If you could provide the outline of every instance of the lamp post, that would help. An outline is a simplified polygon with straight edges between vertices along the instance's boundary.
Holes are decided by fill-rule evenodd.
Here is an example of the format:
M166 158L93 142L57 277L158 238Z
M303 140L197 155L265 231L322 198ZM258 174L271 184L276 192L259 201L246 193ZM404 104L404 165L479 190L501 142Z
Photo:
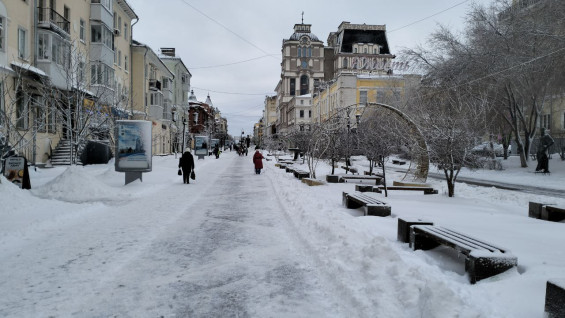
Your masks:
M183 132L182 147L181 152L184 153L184 151L186 148L185 143L186 129L187 121L185 117L183 116L182 120L183 124Z

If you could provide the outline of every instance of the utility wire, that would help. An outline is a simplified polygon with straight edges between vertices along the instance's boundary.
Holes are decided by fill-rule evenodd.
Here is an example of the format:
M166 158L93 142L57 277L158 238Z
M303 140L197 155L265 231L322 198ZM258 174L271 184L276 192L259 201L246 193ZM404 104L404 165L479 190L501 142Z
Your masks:
M228 92L218 91L202 88L191 86L192 88L204 91L212 92L221 94L240 95L251 95L260 96L271 95L271 93L244 93Z
M421 22L430 18L434 17L454 8L470 1L471 0L466 0L462 2L461 2L450 7L434 14L421 19L408 24L398 28L388 31L386 32L391 33L400 30L413 25Z
M229 66L243 63L255 60L261 59L265 57L271 56L275 56L273 55L265 55L250 59L249 59L231 63L216 65L207 66L197 67L187 67L192 70L199 69L215 68L218 67Z
M181 2L182 2L213 22L217 24L226 30L239 38L262 52L266 55L268 56L272 56L274 55L264 50L235 32L230 29L218 21L214 19L195 7L185 0L181 0Z

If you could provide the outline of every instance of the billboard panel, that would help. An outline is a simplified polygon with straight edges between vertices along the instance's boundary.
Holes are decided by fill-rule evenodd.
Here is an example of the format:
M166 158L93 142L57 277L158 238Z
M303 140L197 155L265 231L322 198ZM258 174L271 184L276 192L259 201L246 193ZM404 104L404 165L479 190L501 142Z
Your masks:
M131 171L142 172L150 172L152 169L152 143L151 145L152 124L150 121L136 120L118 120L116 126L116 152L115 170L121 172L127 172Z

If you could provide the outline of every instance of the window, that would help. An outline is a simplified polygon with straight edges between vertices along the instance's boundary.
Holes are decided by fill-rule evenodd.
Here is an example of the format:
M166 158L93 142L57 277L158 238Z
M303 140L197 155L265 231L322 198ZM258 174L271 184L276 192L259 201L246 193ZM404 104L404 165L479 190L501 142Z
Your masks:
M118 61L118 66L121 67L121 50L118 50L118 59L117 63Z
M293 96L295 95L296 89L296 82L295 84L296 80L293 78L291 78L290 81L290 95Z
M312 116L312 112L313 111L309 110L308 117L311 118Z
M79 84L83 84L85 80L85 75L84 77L85 69L85 64L83 61L79 61L78 68L78 77L77 75L78 82Z
M5 111L4 88L4 84L1 80L0 83L0 126L2 126L4 122L4 117Z
M312 55L312 49L310 46L308 49L308 56L311 57Z
M21 90L19 88L16 94L16 127L19 129L27 129L28 127L28 114L27 97Z
M46 108L44 104L43 97L39 95L33 95L31 99L32 103L32 108L35 112L34 124L35 130L36 128L38 132L46 132L47 109Z
M298 52L297 50L297 56L300 57L301 57L302 54L301 53L302 49L301 51L301 47L299 47L297 48Z
M343 59L342 67L344 68L348 68L348 59L346 58Z
M27 33L25 29L19 28L18 31L18 54L19 58L24 59L26 58L27 54Z
M354 49L354 53L358 53L358 50L356 46Z
M122 23L121 16L118 16L118 29L121 34L121 29Z
M102 63L97 64L91 64L91 84L96 85L102 85L112 87L113 80L114 76L114 69L107 65Z
M113 12L113 28L116 29L117 29L117 13L115 12Z
M299 115L300 118L304 118L304 110L300 110Z
M126 23L124 23L124 39L126 39L127 41L128 37L128 24Z
M85 21L82 19L80 19L80 39L81 41L85 41Z
M5 18L1 16L0 17L0 51L4 51L5 49L4 39L5 37Z
M367 91L360 91L359 94L359 103L362 104L366 104L367 102Z
M127 73L128 70L128 56L126 55L124 55L124 68Z
M304 100L300 100L300 104L303 105L304 105Z
M309 79L307 75L302 75L300 78L300 95L304 95L308 93L309 89Z
M39 33L38 38L38 59L41 60L45 60L49 59L50 37L48 34L43 33Z
M104 6L107 10L111 12L112 10L112 4L113 0L91 0L91 3L100 4Z
M91 42L96 43L100 43L104 44L111 49L113 49L113 33L104 25L99 24L95 24L91 26Z
M47 131L50 133L55 133L56 131L56 109L55 105L47 105L48 112L47 119Z
M550 114L546 114L541 116L541 127L548 129L551 129L551 116Z

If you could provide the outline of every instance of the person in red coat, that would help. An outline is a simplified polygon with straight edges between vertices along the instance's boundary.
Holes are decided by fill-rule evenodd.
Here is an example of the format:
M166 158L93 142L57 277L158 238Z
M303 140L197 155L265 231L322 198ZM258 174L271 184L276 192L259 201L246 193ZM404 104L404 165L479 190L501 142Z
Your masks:
M256 174L260 174L261 172L262 167L263 169L262 159L265 159L259 151L259 149L258 148L253 156L253 160Z

